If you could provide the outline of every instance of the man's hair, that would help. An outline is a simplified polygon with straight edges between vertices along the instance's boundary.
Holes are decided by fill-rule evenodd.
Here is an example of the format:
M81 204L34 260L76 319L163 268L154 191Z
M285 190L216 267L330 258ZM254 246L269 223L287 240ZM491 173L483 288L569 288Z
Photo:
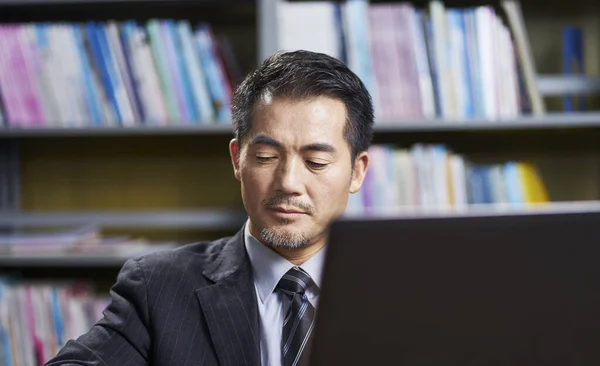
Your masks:
M234 94L232 102L232 117L235 130L235 135L241 147L244 142L244 138L251 128L253 113L256 103L262 99L267 101L276 98L283 98L302 101L324 96L339 100L344 103L346 111L346 123L344 129L344 136L351 148L352 164L359 153L368 149L371 143L373 133L374 115L371 97L361 79L342 62L325 54L301 50L292 52L279 52L272 55L258 68L249 74L237 88Z

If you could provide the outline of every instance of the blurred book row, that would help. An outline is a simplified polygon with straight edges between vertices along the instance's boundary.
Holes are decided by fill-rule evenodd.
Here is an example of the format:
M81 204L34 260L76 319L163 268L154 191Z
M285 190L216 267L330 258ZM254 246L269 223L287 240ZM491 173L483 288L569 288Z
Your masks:
M50 228L30 228L22 229L10 228L0 232L0 259L4 256L17 256L21 257L34 256L45 256L49 258L53 255L71 255L81 258L99 256L121 258L128 258L154 251L173 247L177 244L173 242L153 242L143 238L137 238L126 236L104 236L99 228L95 226L84 226L73 228L54 227Z
M42 365L56 354L68 340L76 338L88 331L102 316L102 312L108 304L108 298L94 296L92 288L88 285L76 284L58 284L54 285L22 282L9 278L2 278L0 282L0 364L5 366Z
M427 9L418 9L408 3L370 3L366 0L349 0L345 2L283 2L279 11L280 49L308 49L326 53L342 59L363 80L373 97L378 121L393 122L399 119L423 119L442 118L446 120L478 118L493 120L515 117L525 113L541 114L546 110L535 86L535 75L520 8L512 1L502 2L511 26L504 23L501 17L491 5L460 9L445 8L441 1L431 1Z
M447 208L465 208L469 205L484 204L515 204L542 203L550 201L547 190L535 166L526 161L511 161L501 164L482 165L473 163L463 156L452 152L443 145L434 145L416 144L409 148L397 148L386 145L375 145L370 148L370 166L361 190L351 196L347 208L347 213L360 214L375 212L379 210L402 208L442 209Z
M114 22L8 24L0 25L0 95L2 100L0 118L6 126L28 127L49 126L72 127L95 125L121 126L213 123L230 121L230 104L233 82L239 78L239 67L227 37L216 37L208 24L203 23L194 28L188 21L153 19L143 24L134 21Z

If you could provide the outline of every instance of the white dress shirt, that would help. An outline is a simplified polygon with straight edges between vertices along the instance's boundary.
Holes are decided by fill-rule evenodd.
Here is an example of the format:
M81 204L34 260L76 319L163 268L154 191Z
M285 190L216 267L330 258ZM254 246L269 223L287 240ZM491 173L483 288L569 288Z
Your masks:
M283 322L290 303L289 297L279 291L275 291L276 286L284 274L295 265L293 264L257 240L249 231L249 223L246 223L244 234L245 244L252 266L258 305L261 362L262 366L282 366L281 343ZM316 310L321 285L322 269L324 260L325 250L322 249L300 267L312 277L315 285L307 288L307 297Z

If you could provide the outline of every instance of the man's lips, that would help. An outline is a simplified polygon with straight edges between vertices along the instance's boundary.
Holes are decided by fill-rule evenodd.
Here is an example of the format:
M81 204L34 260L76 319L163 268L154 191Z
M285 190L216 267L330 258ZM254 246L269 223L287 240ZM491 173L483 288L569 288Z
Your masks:
M268 208L274 211L286 214L306 214L306 212L302 210L296 208L284 207L278 206L274 206L276 207L270 207Z

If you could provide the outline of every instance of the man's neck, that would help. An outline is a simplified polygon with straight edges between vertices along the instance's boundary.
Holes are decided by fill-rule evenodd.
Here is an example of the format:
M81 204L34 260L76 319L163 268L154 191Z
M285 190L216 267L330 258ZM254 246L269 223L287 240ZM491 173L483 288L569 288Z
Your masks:
M299 266L303 264L311 258L317 253L325 246L325 242L323 241L308 246L304 248L298 249L290 249L274 247L267 245L270 249L276 252L283 257L293 264Z
M326 245L327 235L321 235L308 245L306 247L293 249L275 247L271 245L264 243L261 237L253 232L255 229L250 222L250 232L259 242L280 255L294 265L299 266L303 264L320 251Z

